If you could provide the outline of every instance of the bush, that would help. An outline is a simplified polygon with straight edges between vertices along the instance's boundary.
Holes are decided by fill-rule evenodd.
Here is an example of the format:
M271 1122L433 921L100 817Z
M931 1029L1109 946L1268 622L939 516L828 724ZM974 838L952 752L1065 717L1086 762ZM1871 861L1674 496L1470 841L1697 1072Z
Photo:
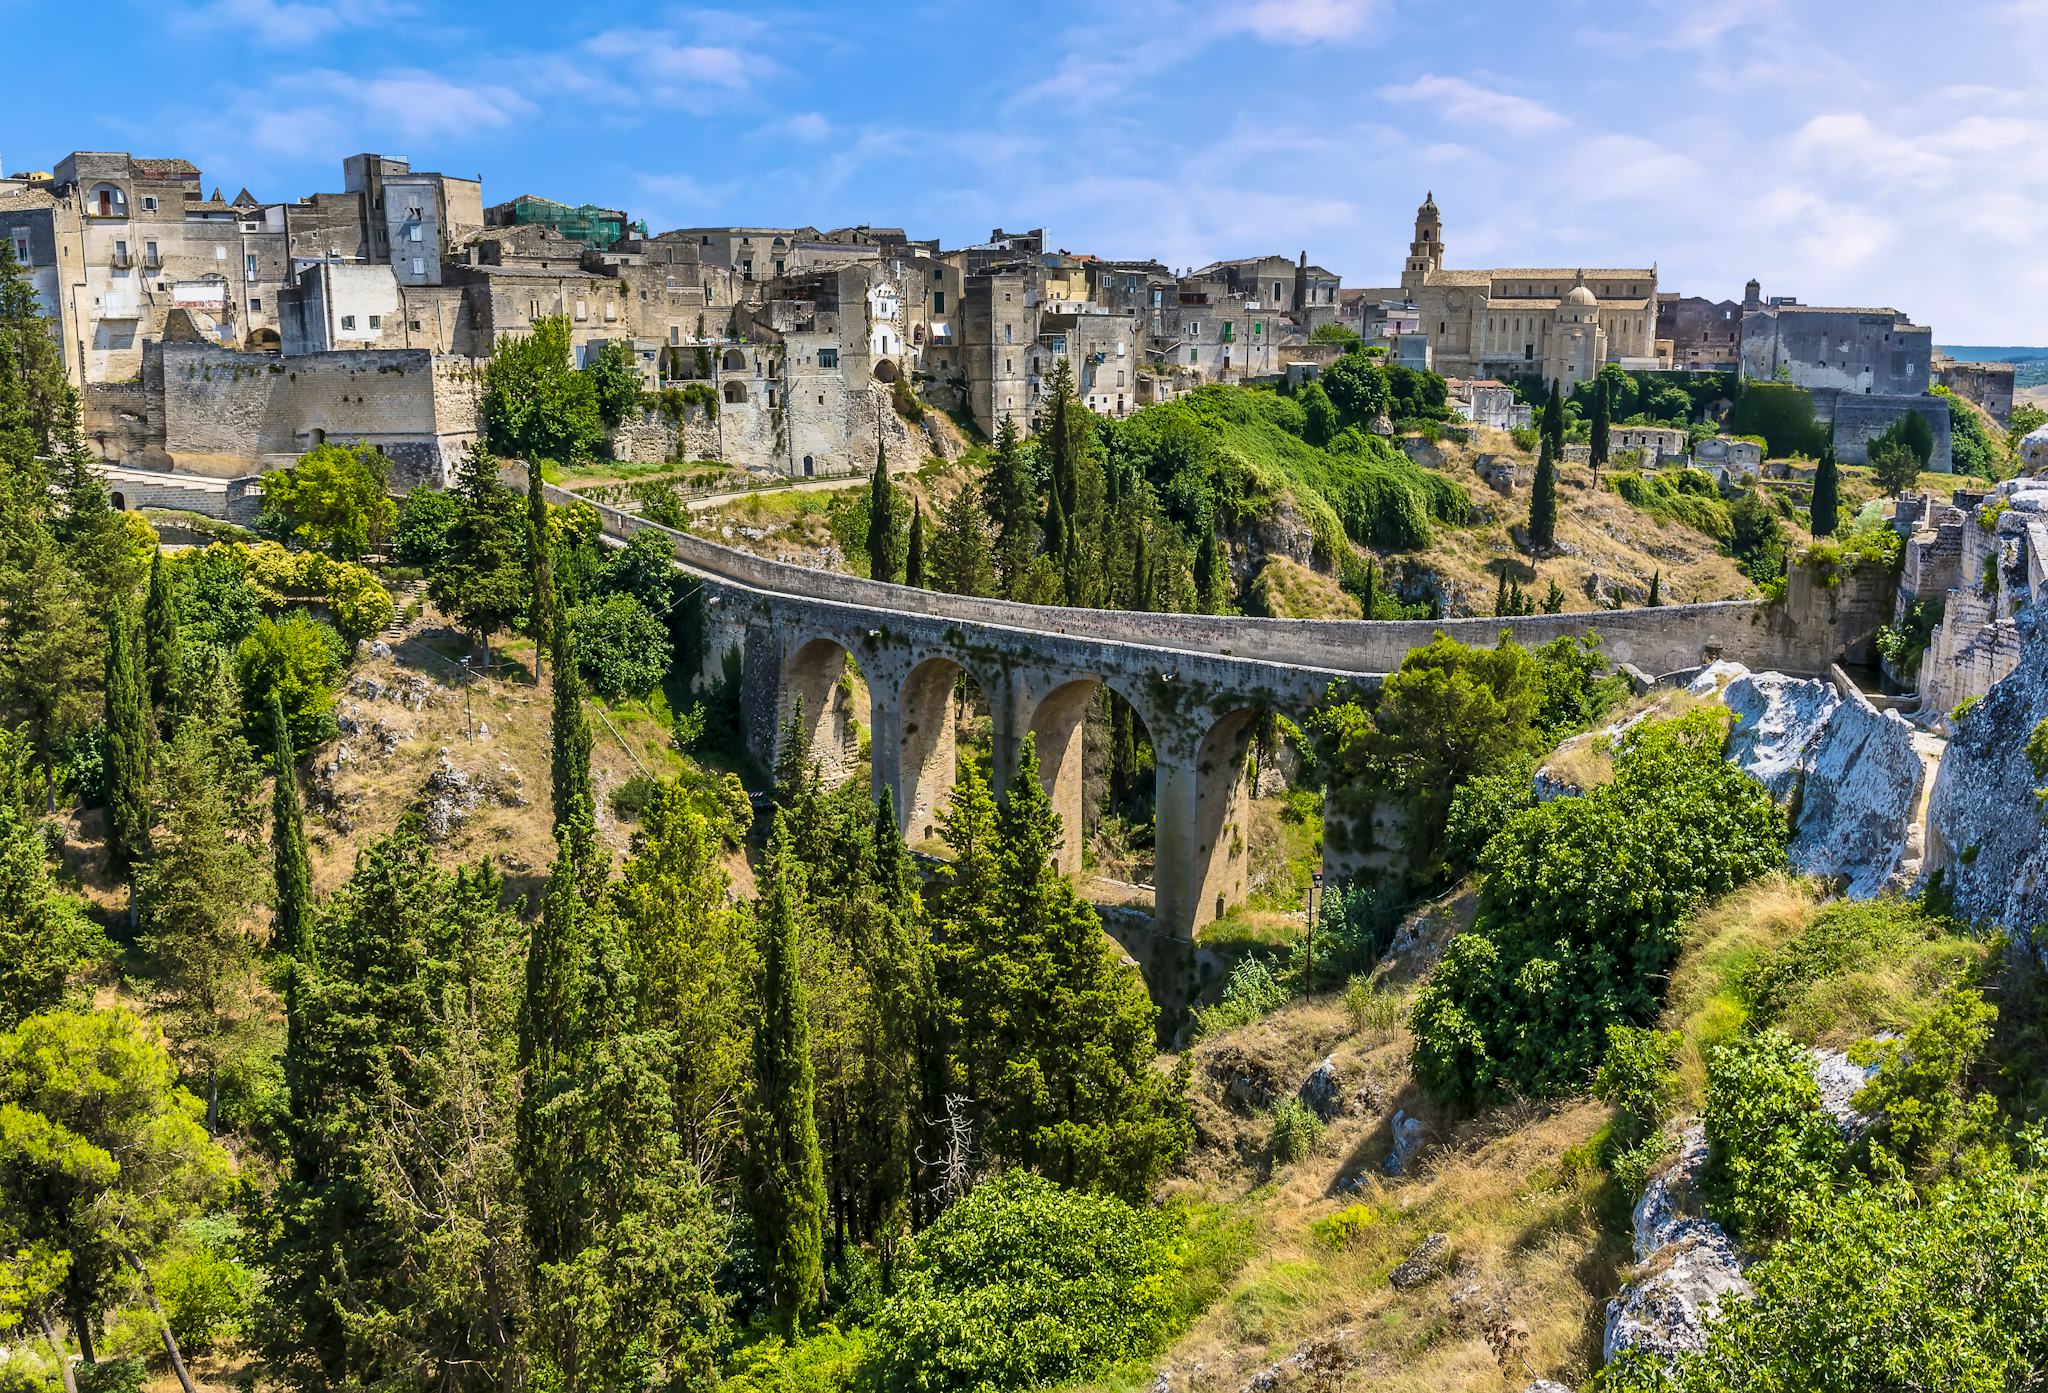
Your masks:
M1760 436L1766 443L1767 457L1782 458L1800 455L1816 459L1828 442L1828 431L1815 419L1810 392L1788 383L1744 382L1737 385L1735 399L1723 428L1728 434Z
M1367 977L1359 976L1350 980L1345 992L1345 1006L1354 1033L1384 1035L1392 1031L1399 1023L1401 1012L1400 998L1392 992L1381 990Z
M1301 939L1290 951L1289 970L1300 974L1304 990L1316 990L1326 983L1345 982L1352 974L1372 968L1385 952L1410 902L1395 883L1360 880L1331 884L1319 904L1314 949L1316 981L1306 980L1308 943Z
M175 1336L186 1355L210 1353L237 1344L246 1336L256 1282L251 1271L231 1256L238 1235L233 1224L203 1219L187 1227L195 1243L172 1254L158 1270L154 1282Z
M1480 856L1484 883L1474 929L1455 938L1434 977L1420 991L1412 1018L1417 1078L1436 1097L1472 1102L1510 1095L1553 1096L1583 1088L1602 1058L1608 1025L1646 1025L1657 1013L1663 984L1677 956L1679 922L1699 902L1784 863L1785 819L1762 786L1721 758L1725 713L1705 709L1672 722L1640 724L1620 742L1613 781L1580 797L1558 799L1514 815Z
M1769 1030L1714 1049L1710 1055L1702 1120L1710 1151L1701 1186L1709 1211L1741 1241L1752 1244L1788 1234L1800 1219L1802 1207L1832 1189L1844 1147L1831 1117L1822 1110L1811 1057L1805 1049L1779 1031Z
M1722 501L1710 475L1689 468L1680 470L1662 470L1649 474L1620 472L1607 475L1605 481L1628 504L1651 514L1682 523L1725 544L1732 539L1734 527L1728 506Z
M1446 816L1443 844L1444 863L1455 873L1476 866L1487 843L1518 813L1536 806L1531 774L1518 768L1498 773L1484 774L1467 780L1453 793Z
M1174 1221L1161 1213L1138 1210L1118 1199L1070 1192L1028 1172L1012 1171L984 1181L911 1242L896 1291L881 1307L873 1326L876 1383L892 1393L983 1393L1046 1386L1094 1376L1119 1361L1148 1355L1162 1344L1175 1322L1174 1284L1182 1266Z
M1878 1119L1870 1138L1873 1148L1887 1151L1908 1171L1925 1172L1950 1162L1959 1151L1991 1141L1997 1121L1996 1103L1986 1094L1969 1094L1964 1078L1989 1043L1998 1012L1974 990L1954 990L1901 1039L1867 1043L1851 1052L1856 1062L1876 1066L1877 1072L1852 1102L1857 1111Z
M631 595L616 594L576 607L569 615L570 630L578 665L594 692L611 703L644 696L663 680L670 662L670 639L667 627Z
M1854 1393L1882 1389L1994 1393L2037 1386L2048 1361L2048 1301L2043 1300L2042 1273L2048 1269L2048 1191L2038 1175L1996 1158L1984 1171L1938 1188L1922 1202L1904 1185L1861 1185L1836 1199L1821 1194L1812 1224L1780 1244L1748 1271L1755 1297L1723 1303L1701 1350L1679 1354L1669 1369L1645 1353L1617 1362L1601 1377L1603 1393L1718 1393L1730 1389L1801 1390L1805 1393Z
M281 702L296 750L307 750L333 735L336 689L346 649L340 635L330 626L297 610L275 621L265 616L237 650L236 667L249 717L255 724L267 721L272 694Z
M1298 1097L1290 1096L1281 1100L1275 1111L1270 1146L1276 1161L1284 1164L1296 1162L1311 1154L1322 1137L1324 1124L1320 1116Z
M610 806L614 816L621 820L637 820L661 787L661 781L646 775L636 774L623 782L613 790L610 796Z
M1267 959L1253 955L1239 959L1217 1004L1210 1007L1198 1007L1193 1011L1197 1038L1203 1037L1252 1022L1286 1003L1290 994L1279 981Z
M362 444L347 447L323 441L289 467L264 478L260 527L268 534L352 560L381 545L397 518L397 509L385 494L390 461L377 446Z
M1363 1202L1357 1202L1311 1222L1310 1229L1314 1237L1325 1246L1335 1249L1345 1248L1379 1226L1380 1214L1373 1206Z

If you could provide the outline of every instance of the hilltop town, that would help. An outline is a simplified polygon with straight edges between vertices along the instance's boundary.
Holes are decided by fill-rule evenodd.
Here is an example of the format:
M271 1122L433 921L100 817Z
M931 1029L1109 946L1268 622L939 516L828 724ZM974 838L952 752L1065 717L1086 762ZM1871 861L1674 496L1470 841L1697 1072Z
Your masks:
M612 444L624 459L712 459L769 476L824 477L865 470L878 436L897 468L945 447L912 403L929 404L985 435L1036 414L1054 361L1069 362L1082 405L1117 418L1208 384L1300 380L1343 353L1351 335L1384 348L1389 362L1442 375L1456 412L1485 427L1527 425L1514 382L1578 386L1611 362L1631 371L1727 372L1806 388L1842 463L1863 463L1869 443L1906 413L1926 418L1936 471L1950 460L1950 414L1928 391L1944 386L2006 423L2015 401L2010 365L1949 363L1933 350L1931 330L1897 309L1813 306L1748 285L1740 301L1665 288L1652 255L1635 267L1455 268L1434 196L1420 205L1397 282L1352 287L1304 253L1236 257L1193 268L1057 249L1044 229L992 232L986 242L950 249L895 227L696 227L654 231L624 210L565 204L532 194L487 204L482 180L414 169L406 159L365 152L342 161L341 190L277 200L213 189L189 160L73 151L48 170L0 180L0 228L57 330L93 449L112 464L231 476L282 466L322 439L371 442L392 459L400 480L442 483L477 431L478 370L498 343L560 315L580 367L612 343L629 350L649 397L672 402L621 424ZM1622 443L1658 459L1694 456L1692 441L1654 432ZM1697 456L1753 470L1760 462L1737 445Z

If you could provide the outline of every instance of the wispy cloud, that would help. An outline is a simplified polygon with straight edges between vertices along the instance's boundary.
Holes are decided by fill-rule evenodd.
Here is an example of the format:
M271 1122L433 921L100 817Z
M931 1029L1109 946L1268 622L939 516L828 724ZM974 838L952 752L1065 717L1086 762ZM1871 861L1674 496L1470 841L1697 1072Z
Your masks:
M1380 87L1379 95L1389 102L1421 105L1445 119L1462 124L1493 126L1516 134L1532 134L1558 129L1568 124L1566 116L1539 101L1484 86L1461 77L1426 73L1412 82Z
M172 14L175 23L187 28L201 28L242 35L268 47L289 47L306 45L345 31L389 22L411 11L411 6L399 0L327 0L323 3L305 3L300 0L214 0Z
M1297 45L1354 41L1373 33L1389 7L1384 0L1256 0L1252 3L1226 4L1219 25L1228 32L1247 32L1268 42Z

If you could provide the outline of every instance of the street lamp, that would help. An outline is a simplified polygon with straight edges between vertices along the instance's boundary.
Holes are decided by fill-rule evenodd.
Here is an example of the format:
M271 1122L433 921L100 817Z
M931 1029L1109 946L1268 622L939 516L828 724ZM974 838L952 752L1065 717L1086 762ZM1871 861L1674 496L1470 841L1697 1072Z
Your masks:
M471 675L470 664L475 654L466 654L458 661L463 674L463 690L465 709L466 739L474 739L474 727L471 703Z
M1307 971L1305 996L1313 994L1314 976L1314 942L1316 923L1315 911L1317 894L1322 884L1323 874L1318 870L1312 873L1311 884L1307 898Z

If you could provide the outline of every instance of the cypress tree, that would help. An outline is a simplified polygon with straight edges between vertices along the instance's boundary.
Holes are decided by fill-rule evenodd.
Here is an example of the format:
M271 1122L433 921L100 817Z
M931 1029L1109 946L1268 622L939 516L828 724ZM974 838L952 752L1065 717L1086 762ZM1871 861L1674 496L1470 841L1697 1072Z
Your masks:
M554 829L559 840L566 834L575 863L587 867L595 855L595 814L590 772L592 736L582 699L580 681L568 628L558 603L551 622L553 674L551 728L551 799Z
M1361 601L1363 617L1367 619L1374 619L1377 600L1377 584L1378 580L1375 560L1369 557L1367 561L1363 596Z
M1054 489L1049 492L1044 538L1046 554L1057 563L1062 563L1066 554L1066 546L1069 523L1059 491Z
M156 709L168 716L175 706L182 659L181 638L170 576L165 566L163 553L160 547L151 560L144 614L144 638L147 656L149 696Z
M1564 416L1564 395L1559 382L1554 378L1550 385L1550 393L1545 405L1543 419L1543 433L1551 442L1555 456L1561 457L1565 437Z
M312 909L309 856L304 830L302 806L296 780L295 756L280 697L272 691L269 715L273 736L273 761L272 852L277 901L273 945L278 952L297 957L307 945Z
M885 452L878 436L877 460L871 479L867 539L867 547L871 578L890 583L895 580L894 550L895 530L893 490L889 481Z
M1597 376L1594 382L1591 423L1590 459L1593 472L1597 476L1599 470L1609 462L1611 410L1611 382Z
M1538 555L1554 547L1557 515L1557 454L1547 414L1533 482L1528 527L1530 549Z
M1810 525L1815 538L1832 536L1839 524L1839 474L1834 450L1831 444L1823 447L1813 482L1810 509Z
M915 588L925 588L924 535L921 501L915 503L909 533L903 584Z
M1218 543L1212 519L1205 513L1199 525L1199 536L1195 561L1195 579L1198 613L1216 613L1219 606L1220 574L1221 568Z
M752 1208L759 1254L777 1312L795 1327L822 1297L823 1228L826 1206L823 1165L815 1112L815 1087L799 941L796 876L787 824L778 812L764 868L765 892L762 902L760 1012L754 1038L754 1092L749 1115Z
M116 600L108 615L108 645L105 681L105 737L104 776L107 811L107 844L110 869L130 883L130 918L134 920L133 870L146 851L150 821L148 777L150 726L135 622L125 605Z
M984 481L984 504L996 523L995 563L1002 594L1014 597L1029 570L1036 547L1036 496L1018 427L1006 416L996 431L990 467Z
M1653 572L1646 603L1648 607L1660 607L1663 603L1661 592L1661 568Z
M1134 529L1132 558L1132 588L1131 609L1141 612L1150 612L1155 604L1153 565L1149 550L1149 529L1141 524Z
M1082 567L1078 528L1070 525L1067 530L1061 562L1065 603L1073 608L1085 605L1087 593L1086 577Z
M553 1145L538 1116L543 1105L558 1088L572 999L573 949L580 901L575 841L568 827L557 830L557 855L544 892L541 918L529 935L523 988L517 1018L517 1060L524 1086L516 1119L515 1162L527 1203L526 1226L534 1269L569 1256L573 1221L559 1166L561 1148Z
M549 539L547 510L540 464L537 460L528 460L527 541L532 575L531 632L535 645L534 683L538 687L542 679L542 655L550 646L556 609L552 551Z
M1499 573L1493 612L1495 617L1501 617L1506 614L1509 599L1507 570L1504 566Z

